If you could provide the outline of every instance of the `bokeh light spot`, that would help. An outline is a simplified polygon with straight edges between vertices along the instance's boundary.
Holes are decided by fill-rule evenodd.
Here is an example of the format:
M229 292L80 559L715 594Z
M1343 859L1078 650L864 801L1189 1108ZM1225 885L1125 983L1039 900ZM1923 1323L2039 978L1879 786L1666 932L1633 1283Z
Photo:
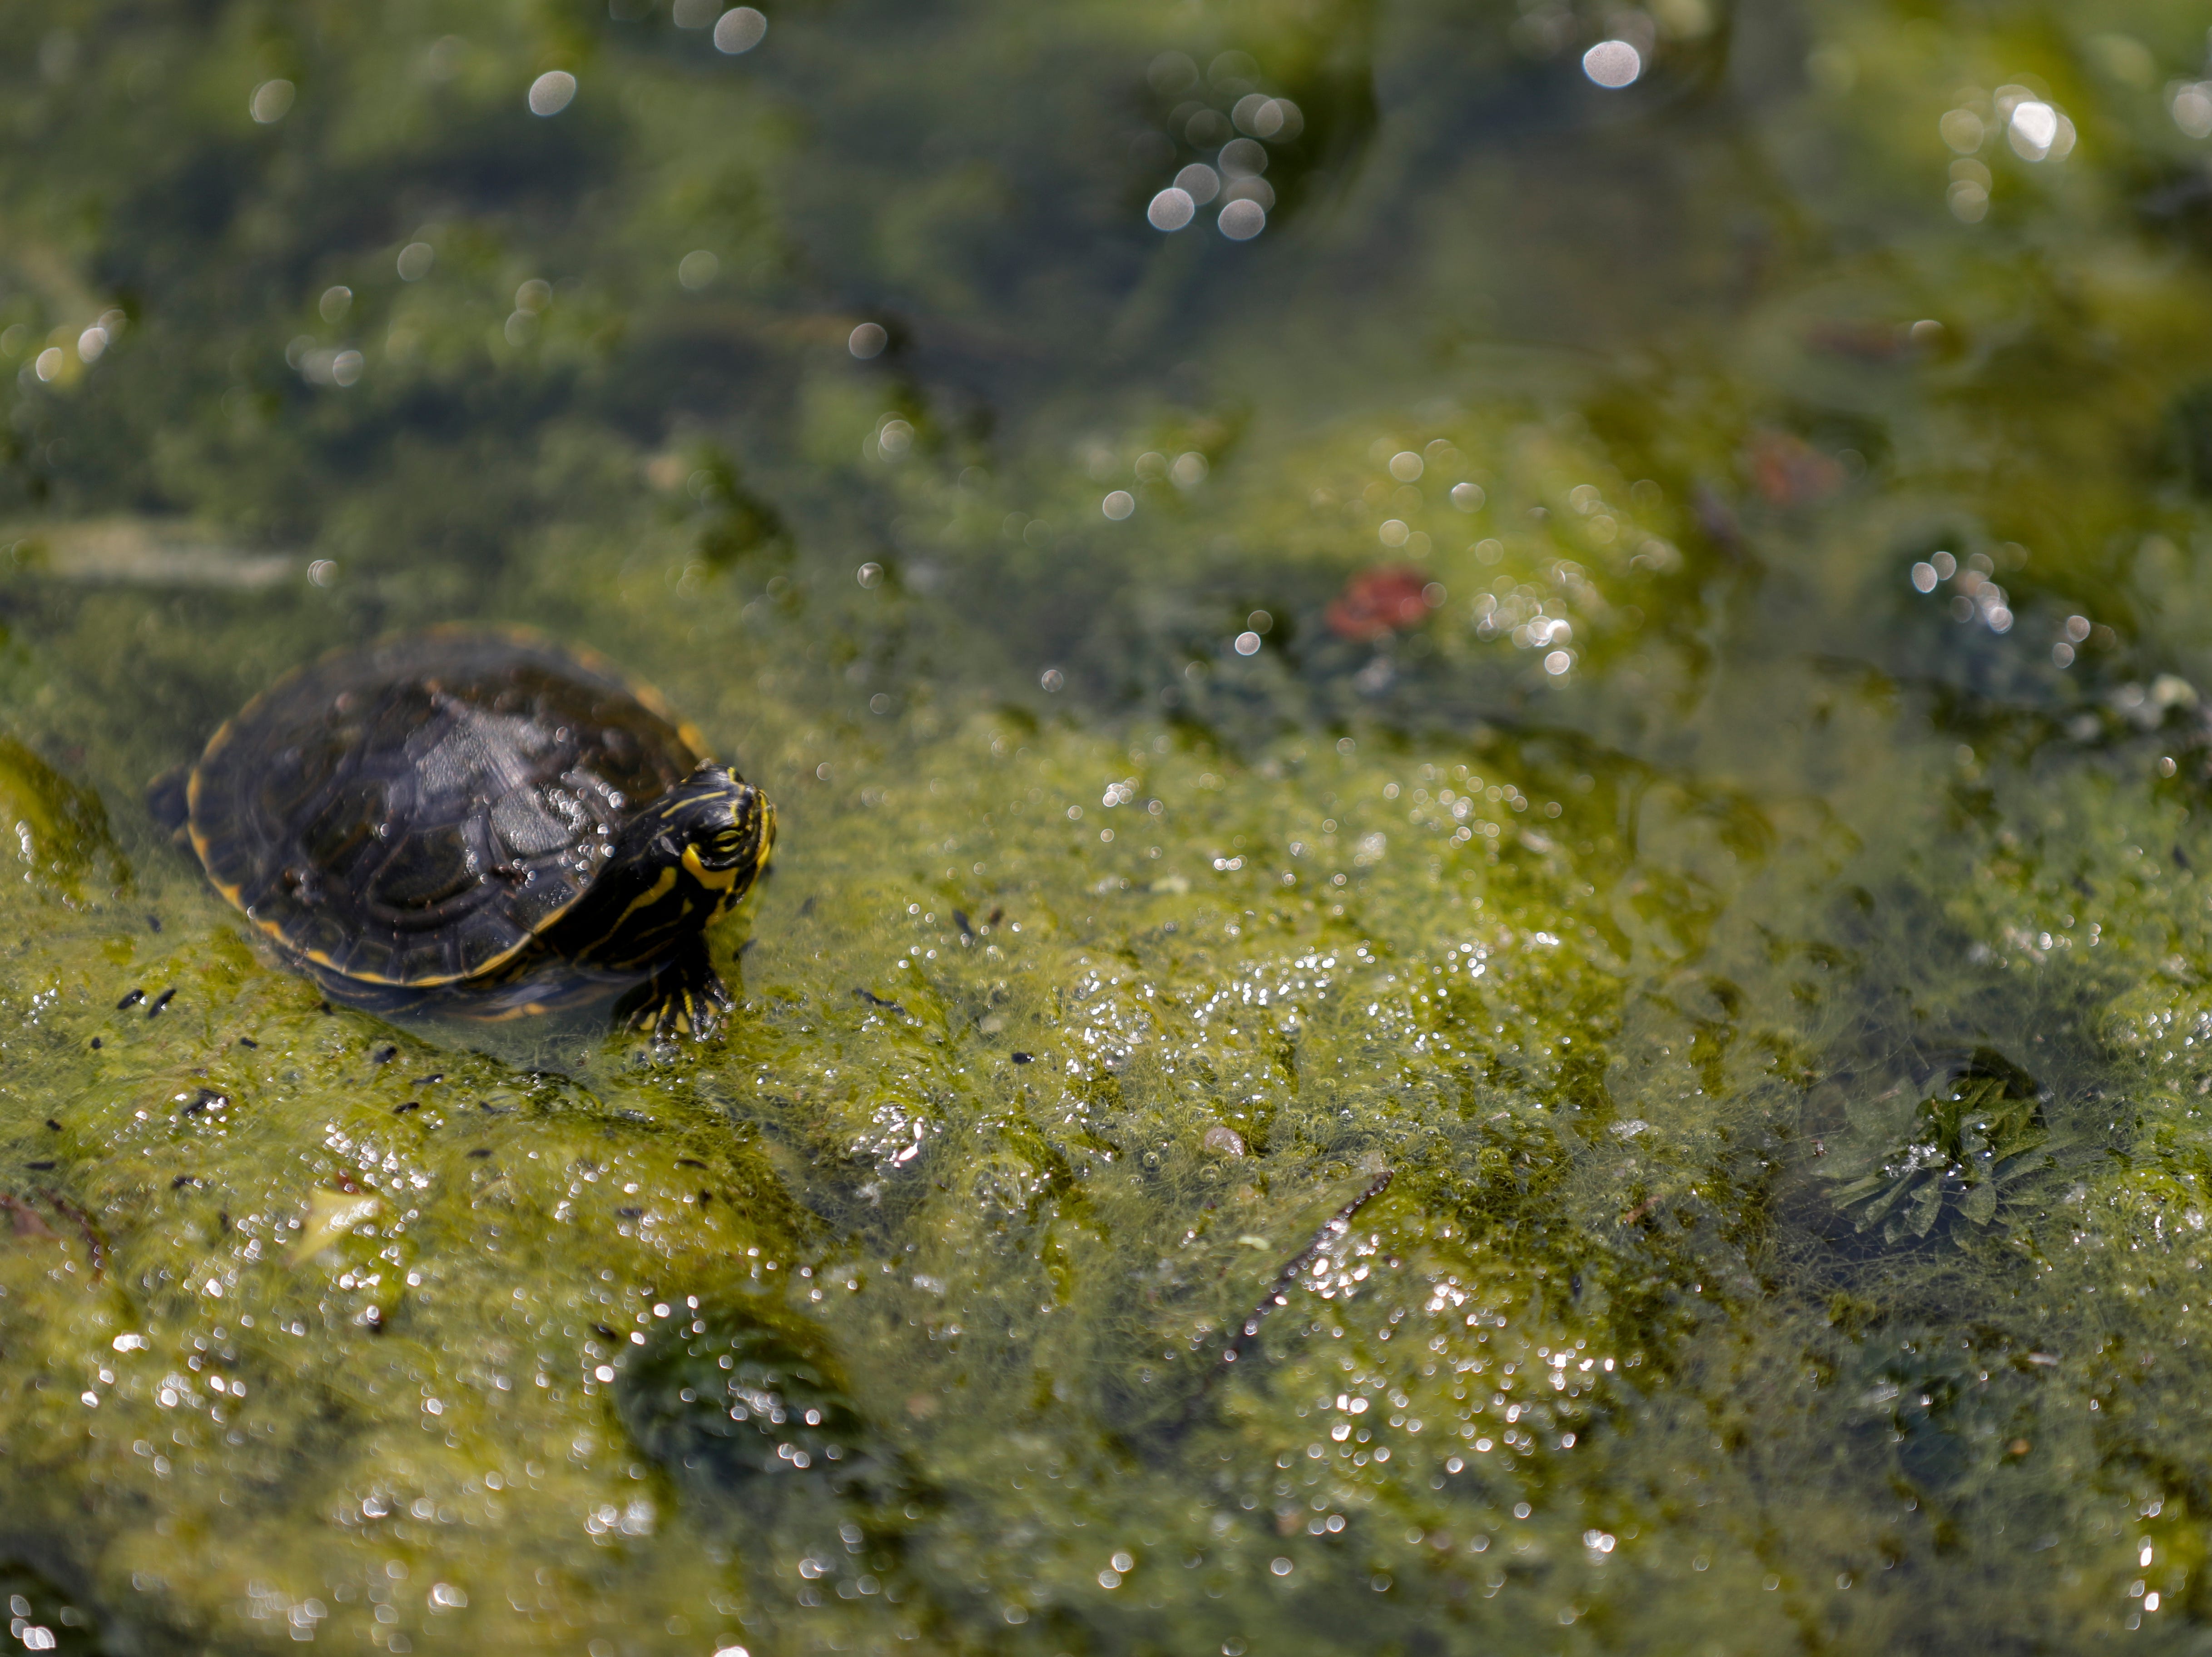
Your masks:
M289 80L278 78L260 82L250 96L249 108L252 119L261 125L271 125L282 119L293 106L295 96L295 87Z
M680 260L678 268L678 277L681 285L688 290L699 291L712 284L719 272L720 264L718 257L711 251L701 249L690 252Z
M1247 198L1231 202L1222 209L1218 219L1218 227L1224 236L1232 241L1243 241L1255 237L1265 228L1267 213L1259 202Z
M1116 490L1106 495L1102 503L1102 510L1104 516L1112 521L1120 521L1131 516L1135 509L1135 498L1129 491Z
M1221 183L1220 177L1212 168L1204 163L1194 162L1183 168L1174 178L1174 186L1188 196L1194 204L1202 205L1212 201L1220 192Z
M2050 104L2039 100L2027 100L2014 106L2009 123L2008 138L2012 148L2023 158L2033 161L2044 160L2052 150L2059 132L2059 113Z
M1265 147L1254 139L1245 137L1234 139L1222 147L1218 157L1220 171L1231 179L1255 177L1265 172L1268 164L1268 156Z
M1462 512L1472 513L1477 510L1485 503L1486 497L1484 490L1473 482L1463 481L1453 486L1449 495L1454 506Z
M411 283L420 280L428 273L434 260L434 248L427 242L417 241L408 244L400 250L396 260L397 272L402 280Z
M888 343L887 331L879 324L867 320L854 326L848 336L848 344L850 354L856 359L867 360L875 358L884 351Z
M1177 231L1189 224L1194 216L1196 205L1191 194L1181 187L1170 186L1155 194L1148 206L1146 216L1153 228L1164 232Z
M1238 655L1248 657L1255 655L1261 649L1262 643L1261 636L1255 631L1247 631L1238 635L1234 642L1234 648Z
M566 109L574 100L577 90L576 78L566 70L546 71L533 81L527 94L528 107L532 113L540 117L551 117Z
M1421 454L1408 449L1394 454L1387 465L1391 476L1402 483L1410 483L1420 478L1425 470L1425 463Z
M1593 83L1608 89L1620 89L1632 84L1641 76L1644 66L1642 53L1629 41L1616 39L1598 42L1584 53L1582 61L1584 73Z
M750 6L738 6L724 11L714 25L712 39L717 50L726 55L738 55L749 52L760 44L768 31L768 20L763 13Z

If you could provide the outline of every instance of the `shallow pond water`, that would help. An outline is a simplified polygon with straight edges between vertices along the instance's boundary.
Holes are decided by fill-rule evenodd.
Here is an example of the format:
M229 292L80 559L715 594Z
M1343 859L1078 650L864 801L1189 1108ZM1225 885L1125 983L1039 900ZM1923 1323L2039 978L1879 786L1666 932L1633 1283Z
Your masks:
M28 1650L226 1654L312 1642L390 1652L1687 1653L2201 1650L2212 1633L2212 45L2197 7L1325 0L724 8L699 0L295 6L16 5L0 180L0 1590ZM714 1042L656 1050L592 1012L492 1026L349 1012L270 953L154 822L145 788L283 671L354 639L451 621L531 627L597 649L659 689L777 803L774 871L713 943L741 1008Z

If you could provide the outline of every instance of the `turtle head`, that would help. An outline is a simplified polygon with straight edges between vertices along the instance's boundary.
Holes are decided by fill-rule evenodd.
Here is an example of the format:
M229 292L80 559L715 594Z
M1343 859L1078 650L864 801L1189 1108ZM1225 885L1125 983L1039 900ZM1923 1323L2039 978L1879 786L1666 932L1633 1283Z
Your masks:
M692 944L700 931L744 896L769 861L775 836L775 811L763 794L728 769L709 762L639 810L620 830L588 893L566 914L548 941L557 952L597 966L634 971L663 962Z
M664 856L673 856L679 885L701 889L686 896L710 898L715 912L740 899L768 862L772 851L775 824L774 810L765 795L726 768L708 761L648 809Z

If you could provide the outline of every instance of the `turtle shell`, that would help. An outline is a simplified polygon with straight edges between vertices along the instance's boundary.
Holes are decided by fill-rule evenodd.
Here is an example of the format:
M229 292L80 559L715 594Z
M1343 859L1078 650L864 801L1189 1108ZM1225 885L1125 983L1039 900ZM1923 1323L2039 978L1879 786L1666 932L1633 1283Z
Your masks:
M690 773L702 758L696 732L676 722L652 691L626 682L605 662L528 637L438 630L334 654L276 683L215 734L189 779L190 837L212 881L259 927L330 975L368 984L429 988L483 978L513 961L591 886L622 823Z

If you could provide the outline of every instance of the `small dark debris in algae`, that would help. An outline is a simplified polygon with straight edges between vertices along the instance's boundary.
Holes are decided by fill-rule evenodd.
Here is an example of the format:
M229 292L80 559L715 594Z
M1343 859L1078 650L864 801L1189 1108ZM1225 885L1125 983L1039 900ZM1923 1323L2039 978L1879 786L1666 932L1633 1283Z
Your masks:
M56 1118L49 1118L45 1119L45 1124L48 1129L57 1131L62 1130L62 1125Z
M125 995L116 1004L117 1010L125 1010L144 1001L145 994L143 988L134 988Z
M984 924L995 926L1002 920L1005 911L1002 906L994 906Z
M965 939L971 939L975 935L974 927L968 916L957 908L951 911L951 916L961 935Z
M159 1015L170 1003L178 992L173 986L166 990L152 1002L149 1008L147 1015L149 1019Z
M104 1045L102 1038L94 1037L89 1045L94 1050L101 1049Z
M420 1110L420 1100L410 1100L395 1106L394 1114Z
M374 1051L371 1056L371 1063L380 1065L389 1062L397 1057L398 1050L396 1045L388 1045Z
M643 1216L644 1211L642 1208L632 1206L621 1208L617 1210L618 1217L628 1219L638 1219Z
M680 1157L676 1160L677 1166L704 1169L708 1165L700 1160L687 1157Z
M57 1167L56 1161L51 1160L33 1161L26 1164L27 1168L35 1171L51 1171Z
M148 927L154 932L158 933L163 931L163 923L158 915L149 914L147 917Z
M441 1082L444 1079L442 1073L434 1073L414 1078L410 1085L420 1086L434 1085Z
M699 1194L697 1201L703 1210L713 1200L713 1193L708 1191L702 1190Z
M878 996L864 988L856 987L852 993L854 999L873 1007L896 1012L903 1016L908 1012L902 1006L896 1002Z
M188 1185L198 1187L203 1184L198 1177L188 1174L180 1174L174 1177L172 1181L172 1190L178 1190Z
M253 1038L242 1036L238 1039L238 1045L248 1049L258 1050L259 1044Z
M595 1334L603 1338L611 1340L617 1338L616 1331L604 1325L595 1323L592 1326Z
M1024 1051L1016 1051L1010 1055L1012 1061L1018 1064L1027 1064L1033 1062L1033 1055Z
M492 1154L492 1151L488 1148L480 1147L471 1150L467 1154L471 1159L487 1159Z
M185 1107L185 1113L188 1115L199 1113L211 1106L226 1106L229 1103L228 1096L212 1089L204 1087L199 1089L194 1100Z

